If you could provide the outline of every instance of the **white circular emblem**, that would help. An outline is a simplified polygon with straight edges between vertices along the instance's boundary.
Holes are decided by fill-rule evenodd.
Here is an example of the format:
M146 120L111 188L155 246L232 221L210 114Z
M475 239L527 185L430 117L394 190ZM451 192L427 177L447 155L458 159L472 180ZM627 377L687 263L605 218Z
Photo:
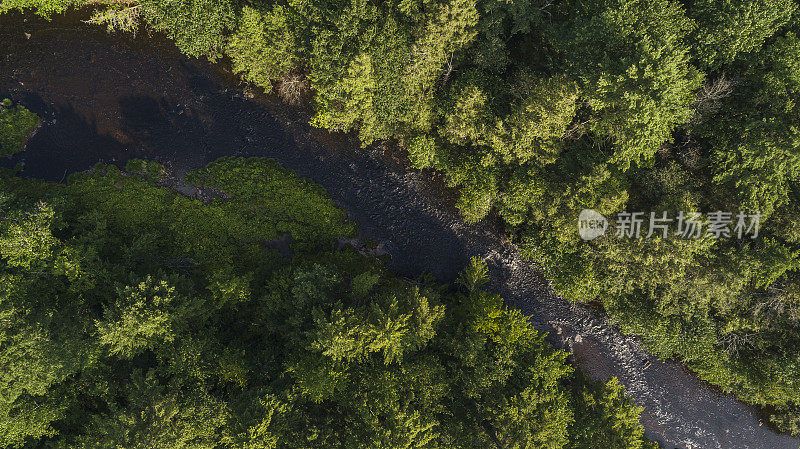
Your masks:
M585 209L580 212L578 220L578 229L580 236L583 240L591 240L603 235L608 227L608 222L604 216L594 210L589 209Z

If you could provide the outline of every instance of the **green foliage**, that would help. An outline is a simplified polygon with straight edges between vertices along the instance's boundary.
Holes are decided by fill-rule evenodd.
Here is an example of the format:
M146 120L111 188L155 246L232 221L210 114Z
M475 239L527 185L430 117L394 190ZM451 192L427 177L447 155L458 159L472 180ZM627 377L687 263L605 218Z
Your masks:
M401 145L415 169L436 169L459 194L457 205L467 222L497 215L528 256L542 266L558 293L573 301L598 301L624 331L638 334L654 354L680 358L700 376L750 403L775 407L775 422L796 432L800 399L797 359L799 307L796 294L800 255L800 45L796 3L789 0L725 1L625 0L508 1L436 0L239 2L232 0L144 0L136 4L97 6L95 22L133 30L140 19L166 33L190 56L230 57L235 72L268 91L288 76L308 76L313 126L356 134L363 144ZM543 437L532 436L541 408L529 408L540 392L517 390L502 397L508 408L494 408L475 392L458 399L462 412L421 407L444 401L447 384L427 348L449 344L436 336L452 335L451 305L463 300L472 305L459 312L484 314L458 338L476 346L457 348L471 357L478 385L491 385L477 360L490 357L476 350L495 345L475 335L498 335L495 320L504 315L478 287L481 271L474 263L463 280L469 299L436 299L428 291L391 290L388 281L345 256L330 254L337 237L355 232L322 191L264 161L226 160L190 175L190 181L220 195L205 206L154 188L149 182L163 175L157 165L132 165L125 175L111 167L76 177L66 190L71 206L11 200L1 245L11 315L31 310L29 291L54 300L48 307L90 304L96 315L125 287L147 278L171 280L156 269L181 270L187 285L201 286L208 302L229 314L214 324L228 326L242 308L271 330L268 336L296 356L289 361L252 353L253 344L227 336L171 338L172 309L147 304L130 310L136 325L116 327L129 335L146 335L132 361L172 344L174 370L233 389L264 387L261 401L236 406L255 415L236 433L246 447L275 447L281 436L294 431L306 447L333 443L351 446L368 434L382 445L434 447L438 432L463 436L464 445L507 445L500 434L533 447L563 444L566 433L544 426ZM751 240L603 239L583 242L574 221L584 208L609 216L620 211L758 211L763 214L760 238ZM14 347L30 356L29 367L53 367L59 345L73 345L75 356L46 379L19 381L40 392L92 361L78 332L56 342L43 312L36 325L20 325ZM284 261L263 245L289 232L293 252L329 254L272 275ZM0 9L32 8L45 15L64 10L74 2L61 0L5 0ZM619 403L615 385L578 399L596 409ZM253 382L251 365L268 366L269 375L294 384L292 390L266 390L273 382ZM548 397L541 400L555 423L584 420L579 411L558 408ZM55 405L30 419L31 436L53 433L46 418L62 412ZM58 273L58 282L19 281L26 269ZM21 424L25 404L37 403L16 390L20 402L1 410ZM611 418L602 422L634 436L625 414ZM137 275L121 277L107 265L116 257ZM193 330L201 316L194 306L178 320ZM327 415L309 415L318 410L346 410L346 425ZM203 364L203 354L226 354L222 366ZM189 286L170 283L179 298L196 298ZM333 261L362 267L352 272L331 266ZM87 333L102 316L81 320ZM495 414L478 424L474 417L490 409ZM389 368L412 363L402 376ZM81 238L65 221L83 225ZM24 432L4 430L19 442ZM270 278L272 293L266 295L263 280ZM398 381L413 374L420 383Z
M190 174L188 180L220 194L208 205L156 186L163 170L153 162L132 161L125 172L99 163L93 172L73 175L65 186L1 175L3 225L0 236L0 444L10 447L143 448L319 448L335 446L428 448L489 447L563 447L600 425L610 441L641 442L636 409L622 398L621 386L614 384L612 394L581 386L588 398L601 397L604 414L623 417L625 426L576 419L579 397L565 353L552 349L518 310L504 307L500 298L479 288L487 279L486 264L475 258L461 276L464 292L423 281L404 281L381 269L379 263L350 249L334 250L333 241L355 231L320 188L280 168L273 160L226 158ZM296 246L290 259L269 248L267 241L289 231Z
M124 404L112 400L107 403L108 412L96 414L84 433L77 436L75 447L83 449L106 448L165 449L169 448L188 449L215 448L231 443L231 438L225 426L230 418L230 412L225 403L202 390L192 389L180 395L170 391L160 382L154 370L149 370L145 376L140 370L132 370ZM176 385L170 385L174 390Z
M437 150L436 143L434 139L423 135L412 138L408 146L409 159L414 167L418 169L424 169L424 168L437 165Z
M793 185L800 176L800 121L796 118L799 110L796 104L797 95L800 91L800 67L797 62L800 57L800 41L793 32L785 35L764 49L766 62L745 72L744 86L741 91L723 103L726 114L708 119L700 130L713 145L721 150L713 155L716 183L734 186L742 209L758 210L768 216L781 207L787 205L796 194L792 191Z
M536 164L545 165L555 162L563 146L561 140L565 135L576 114L578 91L574 83L569 82L564 76L545 79L538 79L531 77L522 77L518 83L517 94L520 98L519 103L506 118L498 120L495 126L495 130L490 139L490 146L507 162L514 160L525 163L532 159Z
M461 274L457 282L463 286L468 292L473 292L488 281L488 270L486 262L477 257L472 257L468 266Z
M689 47L682 41L693 26L677 2L669 0L650 1L622 0L583 2L573 10L567 12L568 18L560 31L564 36L557 42L565 54L569 74L579 80L586 101L595 114L591 129L601 135L615 139L613 160L625 168L632 163L646 163L660 146L671 139L671 133L676 126L686 122L692 115L691 105L694 90L699 86L701 74L689 64Z
M615 377L603 385L594 385L590 382L584 385L582 390L576 390L576 421L580 424L576 427L587 432L575 436L569 447L588 449L624 448L629 449L657 449L659 445L642 439L644 430L639 421L639 415L644 408L634 406L624 394L624 388Z
M297 47L294 36L289 27L289 18L281 5L275 5L269 12L262 13L255 9L248 7L243 8L238 27L236 31L230 38L227 45L226 52L231 56L234 72L241 74L243 78L264 88L266 92L270 92L272 88L272 82L299 65L295 53Z
M234 29L236 25L236 3L229 0L142 0L141 5L141 17L156 30L163 31L174 40L179 49L186 54L195 57L207 57L213 61L222 56L226 41L225 37L227 33Z
M491 115L487 94L480 88L472 84L457 87L454 97L446 107L445 120L441 132L444 138L456 145L481 144L487 133L486 128Z
M702 0L693 3L689 11L690 17L694 18L698 26L695 32L695 48L699 59L703 64L715 69L734 60L738 54L751 52L758 49L763 42L788 22L797 8L796 2L784 0L770 0L748 1L731 0L719 1Z
M8 11L16 9L21 10L33 10L36 14L47 18L55 14L63 13L71 7L83 5L86 1L84 0L3 0L0 4L0 13L4 13Z
M4 99L0 105L0 157L13 155L23 150L25 144L29 136L39 125L41 120L37 115L20 105L14 106L10 99Z
M244 241L254 240L258 229L269 230L268 241L287 233L292 235L293 245L303 249L330 248L340 236L355 236L355 225L347 221L346 213L337 207L322 187L306 179L302 179L279 167L275 161L262 159L222 158L204 168L190 173L186 178L189 183L220 190L233 199L214 198L213 204L221 209L226 215L239 217L240 222L228 227L227 232ZM263 210L273 211L270 215L262 214Z
M107 346L110 353L121 358L130 358L147 349L153 349L157 343L174 341L176 332L176 321L180 319L180 314L172 310L181 299L176 297L175 288L164 281L156 281L149 277L137 285L118 290L118 300L104 312L104 320L96 322L100 344Z
M51 233L51 226L55 213L51 206L40 201L34 211L13 211L4 216L0 241L0 251L8 266L23 269L37 268L53 259L53 247L58 243Z
M135 174L143 176L147 179L153 181L159 181L165 174L164 168L159 162L137 159L133 159L126 162L125 171L131 174Z
M373 290L380 280L380 275L375 273L361 273L353 279L351 283L352 291L355 298L364 298Z
M99 25L105 25L108 32L120 31L134 34L138 31L140 24L142 8L141 4L134 4L123 2L116 3L116 2L103 9L96 10L88 22Z

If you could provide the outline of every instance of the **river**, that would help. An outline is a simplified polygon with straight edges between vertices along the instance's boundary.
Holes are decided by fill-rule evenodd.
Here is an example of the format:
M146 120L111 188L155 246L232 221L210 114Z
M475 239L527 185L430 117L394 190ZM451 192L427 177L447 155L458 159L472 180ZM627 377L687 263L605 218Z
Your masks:
M488 259L493 289L502 294L507 302L525 312L538 329L548 332L551 343L574 352L574 361L596 379L618 377L634 400L645 408L641 418L648 436L668 449L725 448L798 449L800 440L775 432L762 422L757 411L699 380L674 361L661 361L649 355L635 338L626 337L585 306L572 305L554 294L547 281L533 263L523 260L514 246L503 238L491 219L471 226L462 222L453 206L453 194L433 172L409 170L401 158L378 146L363 148L351 137L312 129L307 125L308 111L281 106L275 99L261 94L238 82L224 66L184 57L162 36L110 34L99 28L82 23L80 15L72 14L46 22L12 13L0 18L0 97L9 96L43 117L43 126L30 141L25 152L1 163L7 166L24 163L23 175L60 182L73 172L85 170L99 161L120 164L133 157L160 160L174 177L226 155L268 157L325 187L332 198L358 222L363 235L379 241L391 256L390 268L407 277L429 272L444 280L451 280L473 254Z

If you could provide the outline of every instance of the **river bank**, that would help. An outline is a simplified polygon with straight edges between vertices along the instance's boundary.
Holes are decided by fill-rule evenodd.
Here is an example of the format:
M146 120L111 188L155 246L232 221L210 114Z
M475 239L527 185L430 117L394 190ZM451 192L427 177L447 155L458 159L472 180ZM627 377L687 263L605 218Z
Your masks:
M587 307L571 305L553 293L545 277L530 263L525 261L489 220L470 226L461 221L453 205L453 196L431 172L409 171L400 160L379 147L361 148L354 139L309 128L305 111L288 108L238 82L223 67L181 56L170 42L159 36L110 35L100 28L82 24L78 15L57 18L49 23L12 14L0 19L0 95L19 101L42 117L42 127L29 143L26 151L3 164L25 164L22 174L62 182L69 173L87 169L99 161L121 164L134 157L162 161L174 177L226 155L269 157L326 188L332 198L358 222L364 236L380 242L392 257L389 267L407 277L429 272L444 280L451 280L473 254L488 258L494 289L530 316L537 329L549 332L552 343L573 351L577 363L595 378L618 377L635 401L646 408L641 416L649 437L669 448L798 448L799 441L766 428L752 408L714 390L672 362L662 362L647 354L636 340L622 336Z

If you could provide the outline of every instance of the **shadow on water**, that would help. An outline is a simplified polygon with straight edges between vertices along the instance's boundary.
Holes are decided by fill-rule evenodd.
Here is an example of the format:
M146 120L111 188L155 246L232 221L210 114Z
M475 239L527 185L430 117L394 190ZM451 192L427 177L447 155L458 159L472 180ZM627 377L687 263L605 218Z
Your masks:
M38 114L43 120L41 128L28 142L25 151L10 158L0 160L0 166L10 168L23 164L22 175L58 182L63 181L66 174L88 169L98 162L113 163L122 167L129 160L135 158L153 159L168 163L177 159L179 154L189 148L203 149L204 142L201 136L206 132L205 126L191 109L175 108L163 100L140 95L120 98L119 103L120 126L101 131L96 120L81 113L70 103L53 103L46 101L38 94L27 91L20 95L0 92L0 96L9 96Z
M21 97L12 95L14 100L23 104L41 117L44 122L37 133L29 140L25 151L7 159L0 159L0 166L10 168L22 163L24 175L55 181L64 181L66 174L87 169L99 161L111 162L115 160L124 161L125 147L115 139L97 132L96 124L83 118L69 105L52 106L47 104L38 96L32 93L27 93Z

